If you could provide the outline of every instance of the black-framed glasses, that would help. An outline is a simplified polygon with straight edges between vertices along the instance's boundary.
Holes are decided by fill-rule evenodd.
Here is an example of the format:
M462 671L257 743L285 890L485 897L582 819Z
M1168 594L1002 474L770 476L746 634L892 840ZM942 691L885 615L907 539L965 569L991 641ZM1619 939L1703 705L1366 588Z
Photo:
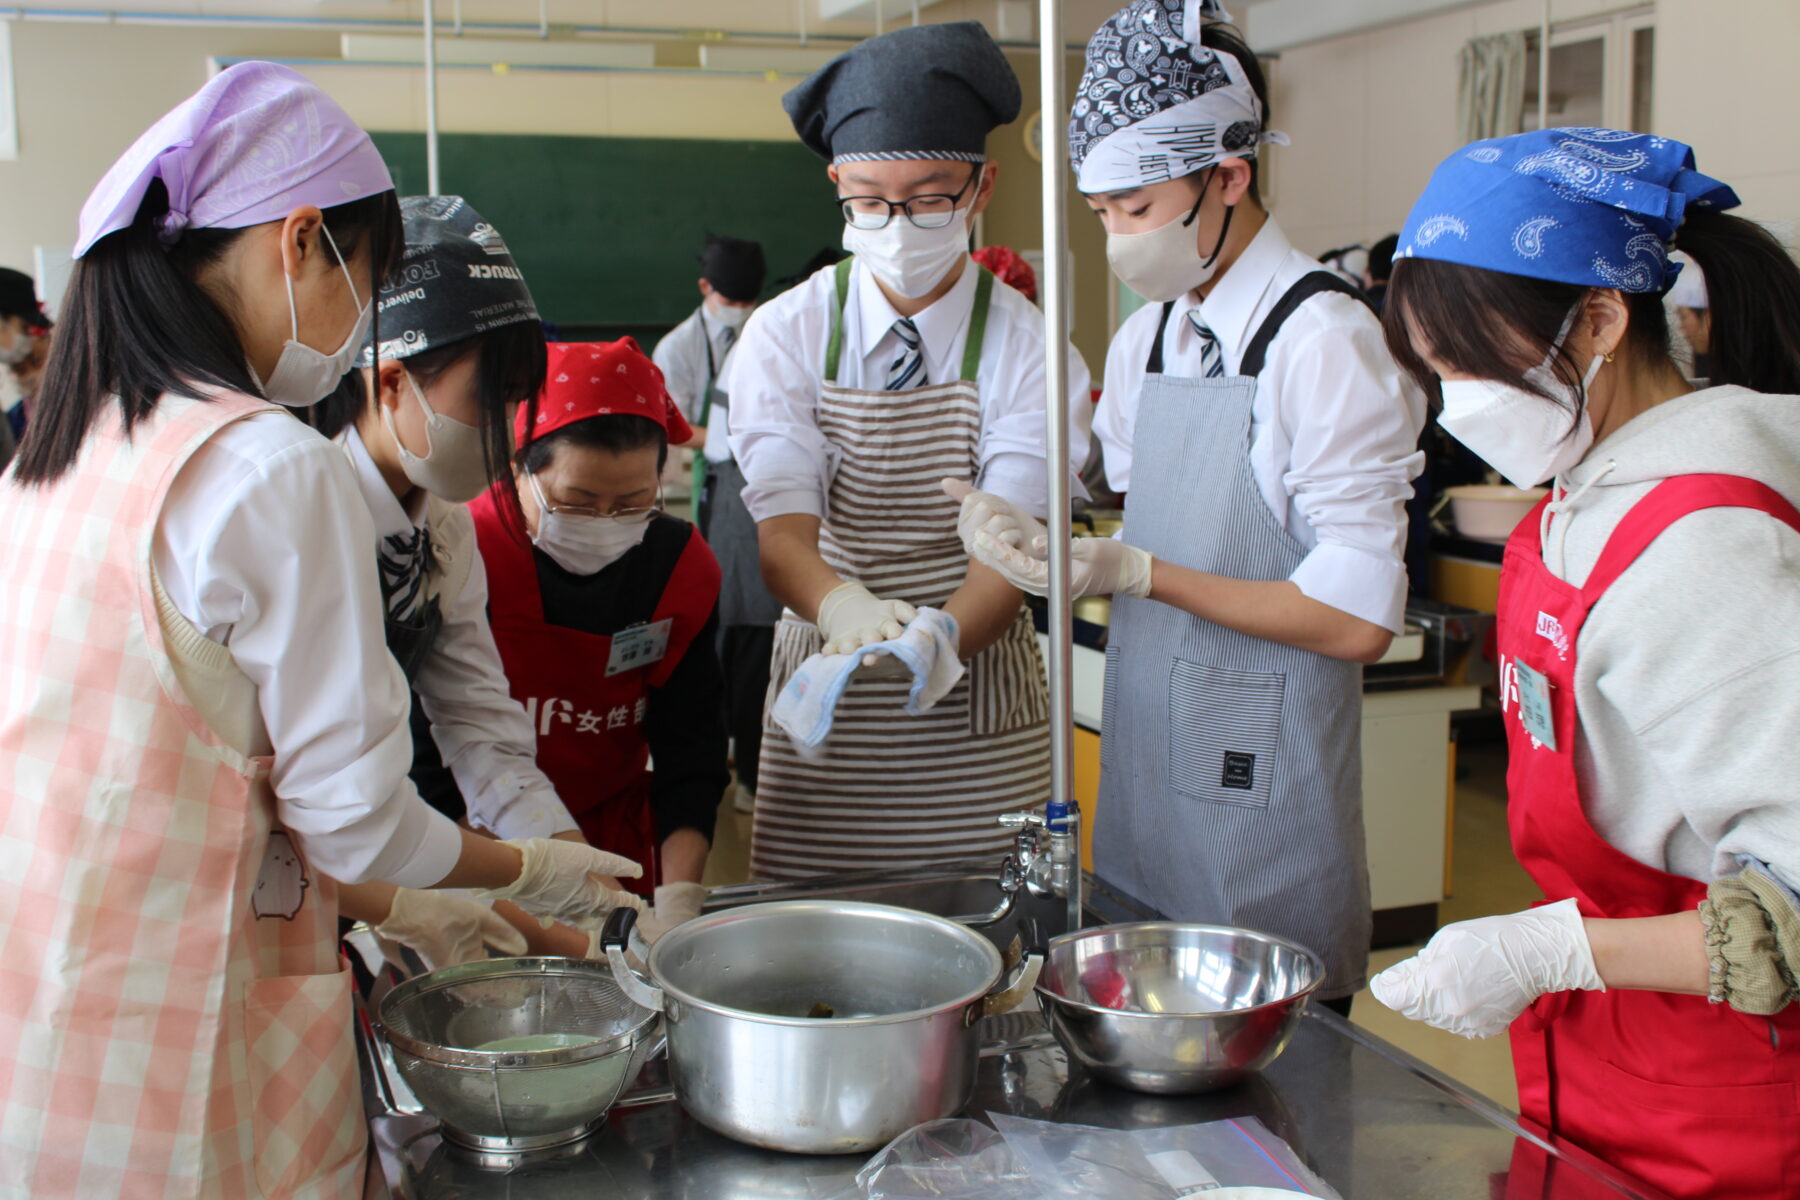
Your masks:
M970 178L956 194L923 194L897 203L878 196L856 196L839 198L839 205L846 223L859 230L879 230L889 225L896 210L901 211L914 226L923 229L939 229L951 224L958 204L980 177L984 164L976 163Z

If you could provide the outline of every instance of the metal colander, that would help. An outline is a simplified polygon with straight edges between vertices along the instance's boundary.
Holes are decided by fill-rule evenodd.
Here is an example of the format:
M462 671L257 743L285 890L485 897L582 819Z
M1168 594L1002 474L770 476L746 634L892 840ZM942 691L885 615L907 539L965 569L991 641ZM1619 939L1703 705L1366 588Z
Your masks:
M404 982L381 1000L378 1018L400 1073L421 1103L442 1122L447 1139L481 1150L532 1150L558 1145L587 1134L637 1076L651 1048L658 1014L632 1003L620 990L606 965L564 958L516 958L491 960L444 969ZM541 1048L480 1049L495 1042L522 1038L558 1039L565 1044Z

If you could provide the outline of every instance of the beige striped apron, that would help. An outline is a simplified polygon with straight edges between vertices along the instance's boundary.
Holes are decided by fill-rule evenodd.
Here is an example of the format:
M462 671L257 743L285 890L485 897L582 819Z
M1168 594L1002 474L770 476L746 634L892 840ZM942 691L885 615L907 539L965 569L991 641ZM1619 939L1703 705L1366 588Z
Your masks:
M752 875L759 880L794 879L833 872L910 867L1005 852L1011 836L996 824L1000 814L1043 805L1049 786L1047 687L1033 623L1022 603L1015 622L998 641L971 661L964 679L927 714L904 715L909 680L855 678L838 706L833 731L816 757L804 757L766 714L752 842ZM977 377L993 278L981 271L959 381L898 392L855 390L836 385L851 262L838 266L836 304L817 417L819 430L841 453L820 535L820 554L842 578L862 583L878 596L940 607L962 585L969 563L956 532L957 506L940 491L943 477L976 479L981 413ZM802 662L822 648L817 627L786 610L776 631L769 696L771 704Z

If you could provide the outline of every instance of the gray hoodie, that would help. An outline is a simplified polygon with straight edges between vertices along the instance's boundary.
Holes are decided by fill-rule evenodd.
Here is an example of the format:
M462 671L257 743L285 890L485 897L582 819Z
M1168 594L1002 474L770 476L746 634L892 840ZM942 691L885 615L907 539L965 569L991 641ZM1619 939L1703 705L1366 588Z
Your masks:
M1596 604L1579 637L1575 684L1580 726L1575 762L1589 819L1606 840L1641 863L1704 881L1737 870L1739 854L1767 861L1790 886L1800 884L1800 533L1763 514L1741 509L1712 509L1690 515L1666 530ZM1800 507L1800 396L1770 396L1727 385L1693 393L1652 408L1598 444L1565 478L1567 511L1553 517L1543 553L1551 572L1578 586L1586 580L1614 528L1634 504L1666 477L1703 472L1759 479Z

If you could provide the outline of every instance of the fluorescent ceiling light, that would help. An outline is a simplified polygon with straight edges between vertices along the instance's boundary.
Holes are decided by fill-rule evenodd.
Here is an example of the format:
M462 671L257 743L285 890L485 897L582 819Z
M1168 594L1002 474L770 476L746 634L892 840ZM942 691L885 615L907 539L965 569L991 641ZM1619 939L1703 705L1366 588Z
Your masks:
M701 66L707 70L774 71L791 74L811 74L842 53L845 47L817 49L775 45L739 44L735 45L701 44L699 52Z
M515 66L539 66L647 68L655 67L655 47L648 43L457 37L444 33L442 24L436 40L436 55L439 63L464 64L488 64L503 63ZM423 37L393 34L344 34L341 40L342 57L352 61L424 63Z

